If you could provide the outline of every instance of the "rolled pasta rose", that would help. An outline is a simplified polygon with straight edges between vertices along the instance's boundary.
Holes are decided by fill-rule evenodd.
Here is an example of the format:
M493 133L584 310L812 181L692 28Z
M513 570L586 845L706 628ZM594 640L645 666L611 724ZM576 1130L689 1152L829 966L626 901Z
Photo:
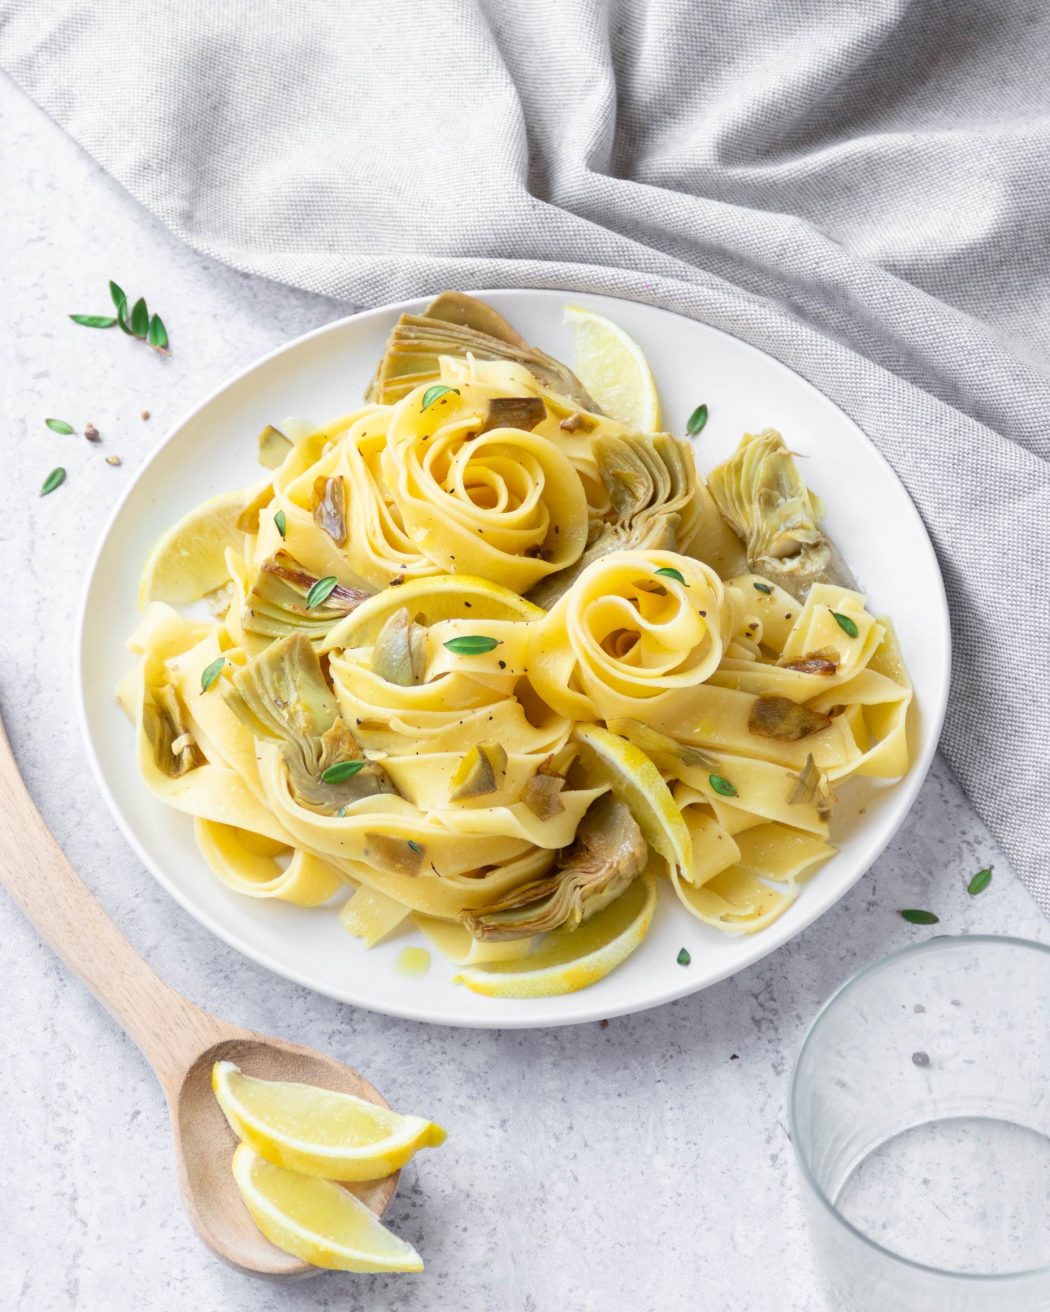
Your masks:
M558 712L575 720L645 718L657 707L666 710L675 698L686 696L716 670L732 631L732 610L719 577L704 563L667 551L614 552L589 566L543 620L534 623L527 660L529 678L537 693ZM676 573L661 575L661 568Z
M491 401L506 398L508 393L490 385L464 384L458 392L449 390L423 407L426 389L418 388L396 406L382 463L383 478L396 503L409 536L418 549L447 572L477 575L523 593L544 577L576 561L585 546L588 529L588 508L581 480L568 458L552 440L538 433L514 427L496 427L482 433Z

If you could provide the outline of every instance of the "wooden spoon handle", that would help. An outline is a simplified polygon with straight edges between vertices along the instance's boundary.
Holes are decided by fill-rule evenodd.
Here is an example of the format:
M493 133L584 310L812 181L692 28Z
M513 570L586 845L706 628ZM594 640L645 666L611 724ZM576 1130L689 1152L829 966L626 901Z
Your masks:
M92 991L136 1042L155 1070L167 1093L173 1093L187 1066L202 1049L233 1031L182 997L160 979L130 945L85 886L50 833L25 787L0 721L0 878L43 938Z

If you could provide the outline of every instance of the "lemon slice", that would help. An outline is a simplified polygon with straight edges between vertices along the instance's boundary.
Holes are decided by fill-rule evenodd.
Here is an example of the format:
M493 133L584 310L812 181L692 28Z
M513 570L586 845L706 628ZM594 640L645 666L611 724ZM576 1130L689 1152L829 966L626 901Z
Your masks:
M320 1268L370 1273L422 1271L424 1264L413 1248L382 1226L374 1214L352 1194L331 1181L304 1176L275 1165L258 1156L250 1146L241 1143L233 1154L233 1176L251 1217L265 1237L278 1248Z
M240 548L244 535L235 522L257 489L241 489L206 500L173 525L152 547L141 575L139 602L141 609L154 600L176 605L186 604L223 585L229 577L224 556L228 547Z
M306 1175L344 1181L365 1181L383 1178L400 1169L419 1148L438 1146L447 1137L440 1127L418 1116L403 1116L356 1097L299 1083L267 1081L244 1075L235 1064L225 1061L214 1064L211 1081L217 1100L236 1135L269 1162Z
M509 589L481 578L465 575L437 575L410 581L399 586L387 588L369 599L331 629L322 647L324 651L372 645L389 617L404 606L411 616L427 626L450 619L532 620L545 614L542 610Z
M682 873L689 871L692 865L692 844L689 830L670 791L652 760L634 744L596 724L578 724L573 737L584 747L583 760L585 765L591 765L610 786L613 792L630 810L649 845Z
M582 307L566 306L563 320L572 327L576 355L575 372L586 389L605 413L635 431L654 432L660 429L660 402L650 367L640 347L625 331L608 319Z
M520 960L467 967L453 978L475 992L491 997L520 998L548 997L579 991L605 977L639 946L649 929L656 904L656 881L651 872L647 871L606 908L572 931L559 931L550 935L539 950Z

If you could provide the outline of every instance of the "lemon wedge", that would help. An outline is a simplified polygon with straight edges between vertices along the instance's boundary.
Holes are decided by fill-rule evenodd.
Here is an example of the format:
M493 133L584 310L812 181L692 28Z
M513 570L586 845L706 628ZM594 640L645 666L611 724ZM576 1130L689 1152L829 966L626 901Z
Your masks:
M692 869L692 842L688 827L666 783L652 760L636 745L596 724L578 724L574 736L584 748L583 761L610 785L613 792L630 810L649 846L684 873Z
M446 1137L443 1129L421 1117L400 1115L357 1097L298 1083L267 1081L244 1075L235 1064L223 1060L213 1066L212 1087L220 1106L236 1135L269 1162L305 1175L343 1181L367 1181L386 1177L402 1167L419 1148L439 1146Z
M656 904L656 882L652 873L647 871L610 905L574 930L553 932L540 949L521 959L468 967L455 976L455 982L461 982L474 992L492 997L511 998L549 997L578 991L605 977L639 946L649 929Z
M509 589L481 578L465 575L436 575L413 580L399 586L386 588L359 606L330 630L321 650L331 650L372 645L389 617L401 608L407 608L411 617L428 626L450 619L530 620L541 617L545 612Z
M352 1194L331 1181L301 1175L278 1166L257 1155L251 1147L242 1142L233 1154L233 1176L249 1213L263 1235L278 1248L320 1268L368 1273L422 1271L424 1264L413 1248L383 1227L374 1214Z
M222 586L229 577L225 557L227 547L240 548L244 534L237 527L237 519L256 489L241 490L205 501L177 522L157 540L149 554L141 577L139 603L142 609L154 600L176 605L189 603Z
M576 355L575 372L586 389L606 414L637 432L654 432L660 429L660 402L651 369L641 348L622 328L603 316L581 307L569 305L564 310L564 320L572 328Z

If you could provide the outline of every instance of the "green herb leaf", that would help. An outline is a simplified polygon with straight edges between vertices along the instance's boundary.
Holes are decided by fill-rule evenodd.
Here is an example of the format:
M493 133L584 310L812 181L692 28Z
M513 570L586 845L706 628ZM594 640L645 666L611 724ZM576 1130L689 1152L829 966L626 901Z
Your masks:
M366 760L350 760L336 763L326 768L321 775L321 781L330 784L336 784L346 781L360 772L367 764Z
M902 909L899 913L905 920L912 924L921 925L930 925L939 923L939 917L933 913L925 910L917 909Z
M146 339L148 344L159 351L167 350L169 343L167 332L163 322L158 315L154 314L150 317L146 334Z
M274 523L282 539L286 538L286 531L287 527L285 510L281 509L274 514Z
M201 693L207 692L214 685L226 663L226 659L223 655L212 662L202 671L201 678Z
M141 339L145 339L148 331L150 317L147 305L144 299L140 297L135 303L132 309L129 322L132 333Z
M45 480L41 489L40 496L45 496L51 493L63 483L66 477L66 472L64 468L58 467L51 471Z
M684 946L677 955L676 961L681 966L688 966L691 962L691 955L687 949Z
M466 635L448 640L443 645L447 649L455 654L466 655L481 655L492 651L501 644L500 640L488 636L478 635Z
M45 423L47 427L58 434L67 435L73 434L75 430L69 423L63 420L55 418L46 418Z
M661 567L655 571L657 576L661 576L671 578L675 580L680 584L685 585L685 579L680 571L672 567Z
M306 603L307 609L312 609L322 604L331 594L338 585L338 580L336 576L325 576L314 583L307 594Z
M990 884L992 880L992 868L985 868L974 875L967 886L968 895L975 896L984 891Z
M710 774L709 779L710 785L715 792L726 797L733 797L737 796L737 790L731 782L722 776L715 774Z
M109 328L117 324L117 318L111 316L72 314L68 317L78 325L99 329Z
M121 287L112 280L109 280L109 288L112 301L120 316L126 310L127 298L125 293Z
M841 613L832 611L833 618L845 634L851 638L856 638L858 635L858 629L857 625L853 619Z
M460 396L460 389L438 384L430 387L423 393L421 410L424 411L432 404L442 396L450 393L454 393Z
M686 427L687 434L690 436L696 436L702 431L706 424L709 416L708 407L706 404L700 404L693 412L689 418Z
M771 586L767 584L759 582L754 582L753 587L757 590L765 594L770 595L772 594L773 590Z
M413 840L407 840L407 846L416 854L423 854L423 847L417 842Z

